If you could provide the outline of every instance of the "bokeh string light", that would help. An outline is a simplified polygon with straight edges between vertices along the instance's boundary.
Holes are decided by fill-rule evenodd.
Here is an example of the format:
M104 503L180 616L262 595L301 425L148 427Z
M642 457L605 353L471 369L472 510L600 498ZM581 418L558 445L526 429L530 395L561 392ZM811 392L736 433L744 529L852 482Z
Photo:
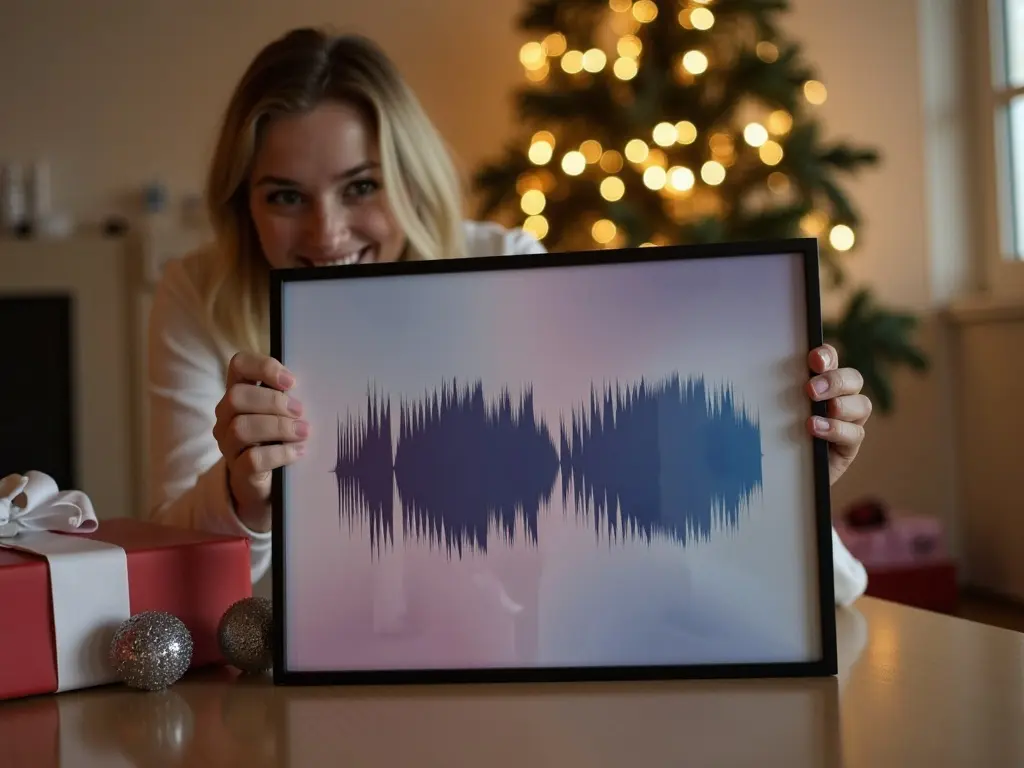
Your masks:
M533 166L560 173L577 183L592 180L601 199L611 206L628 199L632 185L623 174L637 174L644 187L659 194L677 221L682 217L680 203L703 196L697 209L717 209L722 203L706 195L719 196L734 169L755 159L767 170L784 164L785 142L793 127L793 116L783 108L767 108L760 117L746 120L733 134L731 126L708 128L708 139L702 146L696 124L686 115L662 114L647 134L625 139L620 146L604 146L593 137L571 146L560 146L552 130L537 131L530 140L526 155ZM613 32L607 45L572 46L564 32L556 31L523 44L518 55L528 81L536 87L548 83L557 71L569 78L609 77L625 87L636 80L645 61L644 27L659 19L659 5L651 0L608 0L608 28ZM716 29L715 0L682 0L674 22L693 33L694 44L679 52L674 60L676 78L686 85L710 74L715 66L714 44L700 44L701 35ZM549 198L528 171L522 177L530 182L517 185L524 228L543 241L551 225L545 216ZM849 224L830 222L824 212L816 211L803 218L800 228L805 235L824 238L837 252L851 249L856 238ZM593 242L611 248L620 243L621 230L610 208L589 225ZM764 190L769 195L784 196L794 189L788 174L775 169L765 174ZM817 79L805 80L801 92L807 106L818 107L827 100L826 86ZM767 65L778 61L781 54L777 44L764 40L754 43L754 54Z

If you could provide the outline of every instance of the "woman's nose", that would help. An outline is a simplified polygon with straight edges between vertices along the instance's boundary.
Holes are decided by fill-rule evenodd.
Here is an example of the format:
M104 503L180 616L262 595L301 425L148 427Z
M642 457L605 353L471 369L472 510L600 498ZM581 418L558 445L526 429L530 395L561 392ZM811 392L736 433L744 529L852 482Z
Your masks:
M348 218L343 211L320 208L312 214L310 224L308 228L308 244L323 253L329 254L341 250L349 241L351 234Z

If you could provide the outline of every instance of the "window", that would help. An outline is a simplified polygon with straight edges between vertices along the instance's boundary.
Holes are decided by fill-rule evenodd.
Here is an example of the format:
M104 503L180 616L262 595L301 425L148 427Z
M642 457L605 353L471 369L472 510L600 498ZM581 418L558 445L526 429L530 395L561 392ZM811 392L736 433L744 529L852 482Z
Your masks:
M978 147L984 154L981 170L983 181L981 208L985 217L985 249L989 257L988 284L994 294L1024 295L1024 0L989 0L969 8L979 12L980 30L977 63L984 79L978 95L986 101Z

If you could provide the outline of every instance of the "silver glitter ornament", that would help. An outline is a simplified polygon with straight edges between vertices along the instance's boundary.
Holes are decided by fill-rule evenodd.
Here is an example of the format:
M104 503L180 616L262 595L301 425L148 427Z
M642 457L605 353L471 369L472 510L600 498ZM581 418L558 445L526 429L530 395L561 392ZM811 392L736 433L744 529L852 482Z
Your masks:
M154 691L166 688L179 680L189 668L192 659L193 641L190 632L181 620L166 612L146 611L137 614L123 622L115 633L111 643L109 657L118 676L126 685L144 690Z
M269 670L273 665L272 640L273 626L271 601L263 597L249 597L235 602L225 611L218 625L218 641L221 652L227 661L241 671L249 673L259 673Z

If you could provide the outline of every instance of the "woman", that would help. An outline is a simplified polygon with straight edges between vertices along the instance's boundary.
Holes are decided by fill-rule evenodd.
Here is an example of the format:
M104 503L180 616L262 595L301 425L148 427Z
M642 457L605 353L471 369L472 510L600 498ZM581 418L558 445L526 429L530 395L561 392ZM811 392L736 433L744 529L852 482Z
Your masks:
M306 28L285 35L257 54L229 102L207 179L206 198L216 236L214 246L168 264L154 299L150 326L151 517L168 524L245 535L251 539L253 581L259 580L270 567L270 471L301 459L308 426L302 419L302 405L287 396L293 377L268 356L268 276L270 268L542 252L541 244L521 230L463 221L458 178L441 139L395 68L373 44L359 37L334 38ZM826 346L811 353L809 365L821 374L806 385L809 397L830 402L824 431L807 421L812 433L831 441L830 474L833 483L857 455L871 407L856 371L839 368L835 350ZM834 537L837 601L846 604L863 593L865 572Z

